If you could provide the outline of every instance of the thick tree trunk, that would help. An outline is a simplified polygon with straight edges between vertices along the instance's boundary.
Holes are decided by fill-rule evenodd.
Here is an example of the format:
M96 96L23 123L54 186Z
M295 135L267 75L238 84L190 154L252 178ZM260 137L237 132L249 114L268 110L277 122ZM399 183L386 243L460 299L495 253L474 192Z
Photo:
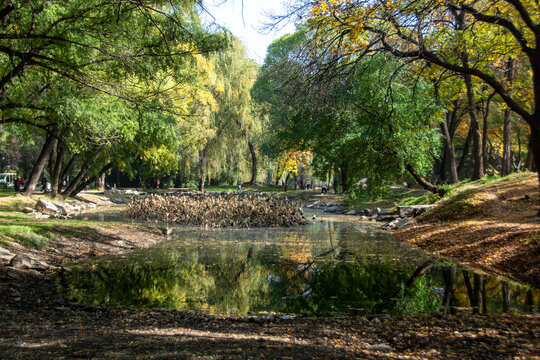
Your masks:
M449 183L454 184L458 182L459 180L454 149L453 140L451 136L448 128L448 124L450 121L449 117L451 116L451 113L447 113L447 121L440 123L441 130L445 139L445 153L448 165L449 175Z
M66 149L64 145L59 143L57 146L57 152L56 161L53 168L52 177L51 184L52 182L51 193L51 197L54 198L60 193L61 189L61 180L62 170L65 159L66 153Z
M252 165L251 180L249 181L249 185L255 185L257 177L257 158L256 154L255 147L249 140L248 142L249 150L251 155Z
M530 145L532 152L532 156L533 164L536 169L540 169L540 128L536 126L531 126ZM540 172L538 172L539 186L540 190ZM540 109L537 109L538 113L537 117L540 117ZM539 208L537 214L540 217L540 203Z
M405 165L407 170L413 177L417 182L420 185L425 189L442 197L444 196L445 192L445 190L434 185L429 182L423 177L418 174L413 168L410 164L406 163Z
M290 176L290 172L288 172L284 183L284 191L288 191L288 181Z
M70 196L75 196L85 189L87 185L89 185L93 182L97 181L100 178L104 176L106 172L110 170L113 166L113 163L109 163L103 167L98 174L84 181L77 186Z
M199 177L200 175L199 182L199 191L204 191L205 186L206 172L206 165L207 167L205 152L204 154L204 150L200 150L199 153L199 160L200 172Z
M98 150L93 156L83 163L82 167L77 175L70 183L67 187L62 194L63 199L70 197L79 183L85 176L87 172L92 166L101 154L103 150Z
M41 152L37 159L31 174L28 182L23 193L26 196L31 196L35 189L35 187L39 180L42 172L45 167L50 154L52 151L57 140L57 138L51 134L48 134L47 136Z
M97 182L97 189L101 191L103 191L105 188L105 173L98 177Z

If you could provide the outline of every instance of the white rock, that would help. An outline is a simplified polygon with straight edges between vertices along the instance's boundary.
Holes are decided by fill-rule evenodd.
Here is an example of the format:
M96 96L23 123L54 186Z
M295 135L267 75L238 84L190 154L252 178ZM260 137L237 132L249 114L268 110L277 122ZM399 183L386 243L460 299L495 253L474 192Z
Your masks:
M21 269L37 269L44 270L49 268L50 266L48 264L40 262L34 259L27 255L21 254L20 255L16 255L12 258L10 262L10 266Z
M36 209L45 214L55 214L60 213L61 210L54 204L51 202L41 199L37 202L36 206Z

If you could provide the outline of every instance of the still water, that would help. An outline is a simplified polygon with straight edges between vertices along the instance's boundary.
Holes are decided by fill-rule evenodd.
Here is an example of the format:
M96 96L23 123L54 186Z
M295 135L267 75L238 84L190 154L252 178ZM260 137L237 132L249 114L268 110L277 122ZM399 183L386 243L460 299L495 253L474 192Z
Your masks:
M379 230L377 224L360 222L354 217L317 213L317 219L302 227L250 229L207 229L185 226L174 228L166 241L152 248L139 250L118 257L73 265L70 275L58 279L62 290L72 301L103 306L180 309L219 314L257 314L274 313L313 316L333 316L343 314L372 315L376 314L409 315L421 313L475 311L487 313L508 311L523 312L537 312L540 299L540 291L476 273L450 263L444 263L412 247L393 240L388 232Z

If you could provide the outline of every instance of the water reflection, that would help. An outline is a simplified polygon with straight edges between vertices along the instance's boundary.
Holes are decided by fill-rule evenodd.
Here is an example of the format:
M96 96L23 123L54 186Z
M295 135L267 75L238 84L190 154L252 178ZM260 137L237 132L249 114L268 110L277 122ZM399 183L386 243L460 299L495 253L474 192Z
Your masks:
M59 282L70 298L78 302L104 305L198 310L222 314L244 314L264 312L274 312L310 315L363 314L398 314L409 315L418 313L472 311L483 313L509 311L531 312L538 311L539 291L501 281L495 278L473 273L451 264L440 264L423 253L391 239L386 232L381 232L374 225L351 222L350 218L333 216L310 224L305 227L287 228L224 230L205 230L198 228L178 228L172 233L170 240L150 249L140 250L121 257L93 263L75 265L69 278L62 278Z

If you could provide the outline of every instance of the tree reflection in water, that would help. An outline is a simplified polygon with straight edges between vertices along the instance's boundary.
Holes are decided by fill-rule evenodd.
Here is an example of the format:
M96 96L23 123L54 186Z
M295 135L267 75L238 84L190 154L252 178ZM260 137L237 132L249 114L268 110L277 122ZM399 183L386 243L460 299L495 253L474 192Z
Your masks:
M509 311L537 312L540 295L538 290L523 287L469 271L452 264L439 264L422 253L402 246L383 233L349 224L329 221L302 228L233 231L217 230L208 232L180 231L175 240L147 250L135 252L124 257L93 263L75 265L69 278L58 282L71 299L81 303L146 308L188 309L220 314L243 314L266 312L290 313L304 315L375 314L410 315L420 313L470 311L485 313Z

